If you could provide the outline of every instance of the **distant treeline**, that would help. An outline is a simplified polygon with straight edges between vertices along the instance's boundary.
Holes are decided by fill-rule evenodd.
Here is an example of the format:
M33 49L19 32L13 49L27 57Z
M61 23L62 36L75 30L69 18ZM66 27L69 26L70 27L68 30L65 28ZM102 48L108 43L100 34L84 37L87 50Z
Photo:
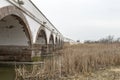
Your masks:
M115 37L110 35L104 38L102 38L96 41L89 40L85 40L84 43L120 43L120 37L118 38L113 38Z

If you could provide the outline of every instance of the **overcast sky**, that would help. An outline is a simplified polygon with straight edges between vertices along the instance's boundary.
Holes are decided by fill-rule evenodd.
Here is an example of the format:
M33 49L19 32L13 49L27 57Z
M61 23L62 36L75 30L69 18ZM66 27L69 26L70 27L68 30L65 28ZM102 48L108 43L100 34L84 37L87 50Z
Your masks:
M74 40L81 40L79 41L88 40L97 40L101 38L105 37L109 35L113 35L116 37L120 37L120 0L32 0L36 5L43 13L55 26L64 36L70 38Z

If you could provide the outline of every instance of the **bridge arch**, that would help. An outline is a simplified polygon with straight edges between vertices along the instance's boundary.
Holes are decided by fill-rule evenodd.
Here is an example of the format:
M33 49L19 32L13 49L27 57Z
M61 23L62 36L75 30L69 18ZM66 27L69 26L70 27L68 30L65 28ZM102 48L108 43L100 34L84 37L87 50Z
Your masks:
M58 49L59 45L59 40L57 35L55 38L55 49Z
M44 28L42 30L41 27L38 31L36 38L35 44L36 43L37 44L46 45L47 43L47 39L46 32Z
M52 32L49 39L49 42L48 47L50 52L52 52L54 49L54 37Z
M35 52L35 56L38 55L45 54L47 51L47 43L48 45L47 40L47 36L44 26L40 26L39 30L38 31L36 36L36 40L34 45L34 49L35 47L37 51Z
M19 59L23 60L26 59L27 61L27 58L30 58L31 54L27 55L24 55L24 59L22 59L22 55L26 53L27 53L29 52L24 52L26 48L27 49L26 51L31 48L32 42L32 37L30 29L26 19L22 12L20 10L13 6L5 6L7 7L0 8L0 56L4 55L4 54L8 55L12 55L8 57L10 58L3 56L5 57L1 58L0 59L0 60L4 58L4 60L17 60L19 56Z
M58 42L58 39L56 35L55 39L55 43L57 46Z
M16 18L16 21L17 19L22 26L23 24L24 30L25 28L25 33L29 40L29 45L33 44L32 43L32 34L27 21L25 17L21 11L17 8L14 6L5 6L7 7L0 8L0 20L2 21L6 18L11 16L15 18ZM9 22L11 22L10 20Z
M59 36L59 49L61 45L61 40Z

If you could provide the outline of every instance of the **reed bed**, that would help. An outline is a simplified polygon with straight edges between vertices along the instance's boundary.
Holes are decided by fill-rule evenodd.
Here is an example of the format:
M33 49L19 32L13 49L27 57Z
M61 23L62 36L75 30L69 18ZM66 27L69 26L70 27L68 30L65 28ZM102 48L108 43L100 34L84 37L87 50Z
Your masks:
M88 75L93 72L98 70L103 69L107 67L120 65L120 44L118 43L111 43L109 44L81 44L65 46L62 50L58 52L57 53L61 54L45 60L44 61L44 65L40 66L35 66L34 64L32 70L29 70L25 69L25 67L16 68L16 72L17 76L16 80L21 80L18 78L22 77L23 79L24 80L64 80L59 78L61 78L70 76L74 76L83 74L84 75ZM29 78L31 79L28 79Z
M81 74L85 74L85 75L97 70L111 66L113 66L120 65L120 44L118 43L113 43L109 44L83 44L73 45L64 49L63 48L62 61L62 75L65 76L74 75Z
M59 56L53 55L55 56L47 56L48 58L44 60L42 64L38 64L28 65L17 65L15 68L16 76L15 80L59 80L61 76L60 77L61 73L61 65L59 64L60 62Z

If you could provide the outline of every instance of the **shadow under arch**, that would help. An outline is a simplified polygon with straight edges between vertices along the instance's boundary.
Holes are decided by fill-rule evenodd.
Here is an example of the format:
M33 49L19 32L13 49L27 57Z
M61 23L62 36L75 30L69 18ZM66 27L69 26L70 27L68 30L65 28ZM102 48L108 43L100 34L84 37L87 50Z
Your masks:
M58 45L58 37L56 35L55 40L55 48L57 51Z
M52 53L54 50L54 40L53 33L50 34L50 35L48 49L49 47L49 53Z
M26 35L29 39L29 43L31 47L32 43L32 34L30 28L26 19L22 12L23 11L20 11L17 7L13 6L8 6L0 8L0 20L4 20L4 18L11 15L12 16L16 17L16 19L17 19L21 22L19 23L23 23L26 33Z
M43 55L47 53L47 37L46 32L44 26L41 26L38 31L37 33L35 42L34 47L36 49L34 53L35 55L33 56L38 56Z
M22 12L17 8L13 6L5 6L7 7L0 8L0 56L3 56L1 57L0 57L0 61L30 61L31 57L31 52L30 48L31 50L32 41L32 37L30 29L26 19Z
M61 39L59 37L59 48L61 48Z

